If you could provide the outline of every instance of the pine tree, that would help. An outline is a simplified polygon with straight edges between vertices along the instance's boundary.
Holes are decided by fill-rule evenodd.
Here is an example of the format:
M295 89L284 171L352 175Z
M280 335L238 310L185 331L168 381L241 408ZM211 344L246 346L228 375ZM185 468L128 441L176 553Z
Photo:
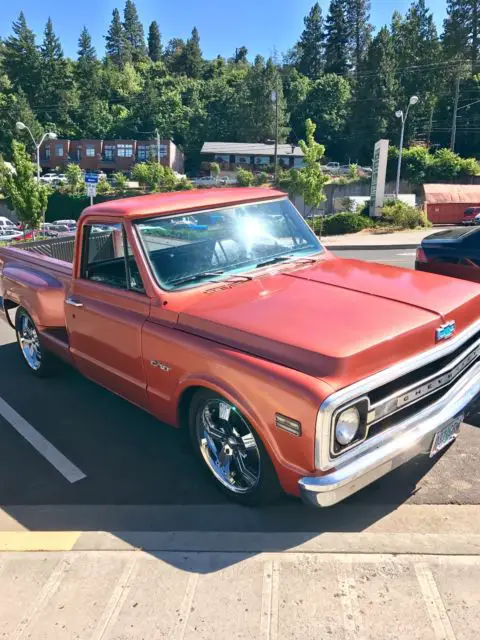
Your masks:
M367 52L368 46L371 40L371 35L373 28L369 21L370 19L370 0L349 0L346 4L346 14L350 37L350 62L352 67L357 71Z
M317 1L313 6L309 13L304 19L304 23L305 27L298 44L299 54L297 67L300 72L313 79L317 79L322 74L324 63L324 40L323 19L320 6Z
M124 27L121 21L119 11L115 8L112 13L112 19L106 38L106 44L105 48L106 52L106 58L112 62L116 67L121 68L128 62L130 61L130 52L128 46Z
M186 44L182 38L172 38L167 44L165 51L164 57L166 65L170 73L183 73L184 52Z
M428 136L427 128L432 108L436 101L439 90L447 69L439 73L439 68L434 65L441 59L441 48L432 13L428 8L425 0L415 0L409 8L403 21L397 15L391 29L396 54L396 63L403 72L399 76L399 87L397 97L397 107L405 109L411 96L416 94L420 98L419 103L410 112L407 129L407 134L411 137L423 137Z
M95 49L92 43L91 37L86 27L84 26L81 32L78 43L78 61L84 63L91 63L97 61L96 53Z
M142 23L140 22L135 3L131 0L126 0L124 11L124 20L123 24L125 36L130 53L131 58L134 63L145 58L147 54L145 44L144 31Z
M4 41L3 52L3 65L10 81L15 89L22 89L27 96L28 100L33 102L38 97L40 78L40 56L33 31L28 28L24 14L21 12L17 21L13 23L12 28L13 34Z
M41 55L41 91L43 108L40 119L44 123L57 123L59 127L66 126L69 120L68 113L71 104L70 93L73 89L73 81L69 65L65 59L60 41L54 32L52 22L49 17L45 28L43 41L40 49Z
M349 25L347 21L346 6L345 0L331 0L330 6L325 25L325 72L343 75L348 71L348 59L350 39Z
M454 57L469 58L474 66L477 61L479 56L480 38L480 0L447 0L447 17L444 22L444 32L443 36L445 51L449 58Z
M200 48L200 40L198 30L194 26L191 36L187 41L183 53L183 71L188 76L192 78L199 78L202 72L203 64L202 52Z
M234 62L238 64L238 63L242 63L247 62L248 50L245 46L241 46L235 50Z
M380 138L388 138L390 132L399 130L394 115L397 105L398 86L396 72L395 54L392 38L387 27L383 27L374 38L369 48L368 53L359 70L357 90L357 101L354 107L353 128L352 132L356 137L351 139L356 143L356 149L360 159L370 161L374 142Z
M161 37L159 27L157 22L153 21L150 25L149 29L148 38L148 54L150 58L153 62L158 62L161 58L162 52Z

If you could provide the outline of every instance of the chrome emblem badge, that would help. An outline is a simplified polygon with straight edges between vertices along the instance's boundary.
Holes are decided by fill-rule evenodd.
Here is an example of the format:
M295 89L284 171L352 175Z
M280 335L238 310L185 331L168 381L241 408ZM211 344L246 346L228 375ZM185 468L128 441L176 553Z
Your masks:
M450 338L455 332L456 328L456 323L452 320L442 325L436 329L436 340L439 341Z
M158 368L163 371L166 372L168 372L172 369L169 366L157 360L151 360L150 363L153 367Z

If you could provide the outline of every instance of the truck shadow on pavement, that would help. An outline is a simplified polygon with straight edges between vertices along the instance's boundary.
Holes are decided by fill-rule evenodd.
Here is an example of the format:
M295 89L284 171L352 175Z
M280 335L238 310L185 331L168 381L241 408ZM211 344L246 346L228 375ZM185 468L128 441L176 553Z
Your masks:
M161 424L151 416L65 367L57 378L42 380L32 377L21 362L14 344L0 345L0 397L85 474L84 479L71 483L0 416L0 498L4 520L32 531L55 531L112 532L112 539L147 549L165 561L185 567L183 553L206 550L205 545L215 545L223 558L214 566L205 566L205 572L214 571L239 561L238 554L288 550L326 533L349 533L365 531L406 501L435 501L435 492L444 479L435 470L449 454L449 450L441 459L417 458L337 506L322 510L305 506L298 500L286 497L272 507L251 509L233 505L219 492L198 464L183 433Z

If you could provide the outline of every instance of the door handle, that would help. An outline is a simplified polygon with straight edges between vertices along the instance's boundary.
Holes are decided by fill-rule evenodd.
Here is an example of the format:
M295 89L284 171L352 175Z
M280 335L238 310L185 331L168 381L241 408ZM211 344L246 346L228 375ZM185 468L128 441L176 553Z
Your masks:
M67 304L78 308L83 307L83 303L79 302L73 298L72 297L68 297L67 299L66 297L65 303Z

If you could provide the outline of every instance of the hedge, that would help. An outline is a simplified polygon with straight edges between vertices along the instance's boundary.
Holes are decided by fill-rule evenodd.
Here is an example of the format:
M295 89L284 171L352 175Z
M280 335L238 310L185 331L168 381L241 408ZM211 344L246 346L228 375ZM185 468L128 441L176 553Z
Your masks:
M338 235L350 233L356 233L373 225L370 219L359 214L351 213L339 213L325 218L323 222L323 235Z
M77 196L59 191L55 191L49 199L46 215L46 222L53 222L62 219L72 219L77 220L84 209L90 205L90 198L84 195ZM115 194L109 195L97 195L94 200L95 204L103 202L121 197L128 197L128 194L122 194L122 196ZM134 195L139 195L136 191Z

